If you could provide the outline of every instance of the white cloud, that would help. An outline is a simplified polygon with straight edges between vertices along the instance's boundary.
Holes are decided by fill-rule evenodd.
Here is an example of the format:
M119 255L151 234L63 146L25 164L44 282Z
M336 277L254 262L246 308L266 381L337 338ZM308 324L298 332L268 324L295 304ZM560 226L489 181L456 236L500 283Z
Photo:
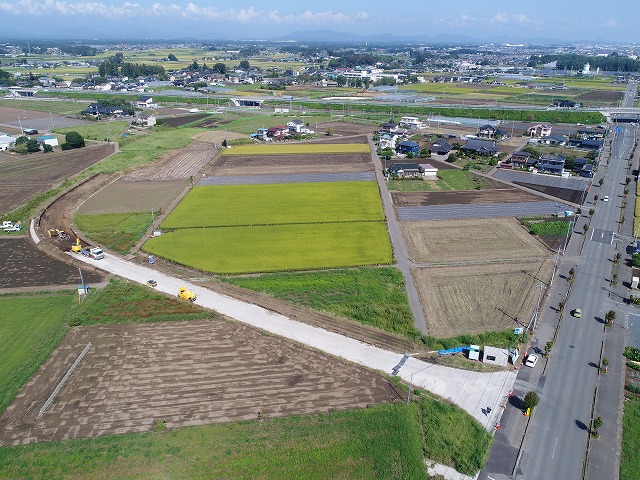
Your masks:
M479 26L493 25L496 26L522 26L526 25L531 27L538 23L526 15L522 14L510 14L506 12L499 12L490 17L472 17L468 15L462 15L455 17L433 18L432 22L437 25L442 25L450 27Z
M608 19L604 24L605 27L610 28L614 28L618 26L617 22L613 19Z
M113 4L98 2L72 2L64 0L18 0L14 2L6 2L0 1L0 12L13 15L25 15L42 16L56 14L63 16L82 17L100 16L114 19L136 17L150 17L179 18L199 20L224 20L229 22L250 23L286 23L290 24L305 23L337 23L344 24L364 21L369 19L369 15L365 12L348 13L328 11L307 11L297 14L280 14L277 10L265 11L257 9L253 6L237 9L221 10L215 7L203 6L193 3L188 3L184 5L155 3L147 7L134 3Z

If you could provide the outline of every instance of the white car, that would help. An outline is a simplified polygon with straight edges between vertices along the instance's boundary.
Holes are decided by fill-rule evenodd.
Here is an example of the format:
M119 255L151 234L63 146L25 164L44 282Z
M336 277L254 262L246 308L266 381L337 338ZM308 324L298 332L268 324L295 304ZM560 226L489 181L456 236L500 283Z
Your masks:
M529 354L526 359L524 363L525 366L533 368L536 364L538 360L538 356L534 354Z
M609 196L604 196L603 199L604 202L608 202L609 200Z

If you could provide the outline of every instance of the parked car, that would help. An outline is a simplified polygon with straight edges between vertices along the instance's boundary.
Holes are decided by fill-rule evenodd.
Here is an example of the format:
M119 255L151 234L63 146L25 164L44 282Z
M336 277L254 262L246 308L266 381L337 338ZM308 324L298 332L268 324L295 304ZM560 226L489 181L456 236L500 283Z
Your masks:
M573 310L573 313L572 313L575 318L581 318L582 314L582 312L580 308L577 308Z
M603 199L604 202L608 202L609 200L609 196L604 196Z
M534 354L528 354L528 355L524 363L525 366L533 368L536 364L538 360L538 356Z

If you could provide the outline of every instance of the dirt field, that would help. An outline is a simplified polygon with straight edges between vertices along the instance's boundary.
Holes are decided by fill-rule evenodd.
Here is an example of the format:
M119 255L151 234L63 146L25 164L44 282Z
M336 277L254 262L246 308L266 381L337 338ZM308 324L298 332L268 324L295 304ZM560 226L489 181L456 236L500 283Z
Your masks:
M159 159L122 177L123 180L132 182L141 181L169 181L189 179L191 176L195 176L203 167L211 161L215 153L211 144L203 141L193 141L189 146L168 152Z
M0 154L0 212L8 211L20 205L33 196L52 187L66 178L70 177L105 158L114 152L114 145L101 144L80 149L56 153L35 153L24 156L20 155Z
M161 181L148 181L130 182L121 179L106 186L87 199L78 209L78 213L85 214L95 214L137 212L150 212L152 208L157 213L164 210L176 199L187 185L187 181L182 180L159 182Z
M338 173L372 171L373 167L370 154L366 153L358 154L321 154L305 155L299 154L277 155L250 155L244 156L230 155L218 157L214 163L205 174L214 176L227 175L289 174L304 173Z
M549 251L523 228L515 218L494 218L492 219L472 219L441 221L403 222L402 228L411 260L417 263L430 264L442 264L462 262L479 262L491 260L510 260L543 257L550 255Z
M583 195L583 190L574 190L556 187L543 186L539 185L520 182L513 182L517 184L545 194L549 195L574 203L579 203Z
M513 328L528 324L536 304L539 292L538 285L549 280L553 266L553 258L544 261L508 263L415 269L413 273L427 320L427 329L432 336L444 338L465 334L472 334Z
M74 289L81 283L79 275L78 268L51 256L36 247L26 237L18 238L0 238L0 289L29 289L33 287L48 287L60 285L70 286ZM104 274L83 267L83 278L88 285L95 285L104 281Z
M362 135L334 136L327 136L323 134L319 134L316 139L307 141L306 140L303 142L307 143L338 144L368 144L368 139L366 135Z
M330 122L318 123L317 126L316 132L319 137L323 136L330 127L333 131L333 135L338 136L344 136L366 134L371 134L380 128L376 125L359 124L337 121L332 121Z
M538 201L539 197L515 188L504 188L500 189L479 190L465 191L433 192L409 192L411 193L391 192L394 204L399 207L410 206L425 206L459 204L471 204L502 203L521 202Z
M597 103L601 102L606 103L615 103L623 99L624 95L624 91L597 90L590 90L590 91L579 96L580 102L593 102Z
M386 380L381 376L278 337L264 334L248 326L218 318L210 321L156 323L152 325L119 325L95 327L80 327L73 329L0 418L0 446L151 430L157 421L164 420L168 428L271 417L345 409L401 400ZM93 345L46 412L37 420L36 415L62 376L89 342Z
M216 142L218 149L226 138L228 141L249 138L246 134L216 129L199 133L193 136L193 138L201 141L206 142L212 145Z
M199 120L203 120L211 116L205 113L203 114L187 115L183 115L170 118L163 118L162 123L169 126L174 128L189 124L195 122Z

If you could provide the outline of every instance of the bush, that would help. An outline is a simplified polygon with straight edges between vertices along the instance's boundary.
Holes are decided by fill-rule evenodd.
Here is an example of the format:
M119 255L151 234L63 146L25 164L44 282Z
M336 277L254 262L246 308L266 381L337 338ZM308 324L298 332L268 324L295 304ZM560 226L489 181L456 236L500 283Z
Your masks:
M65 142L61 146L62 150L67 150L81 148L85 146L84 138L77 132L73 131L69 132L65 135Z
M626 348L625 346L624 356L628 359L634 361L640 361L640 349L631 346L627 346Z
M626 390L632 393L636 394L640 394L640 388L638 385L632 384L626 384L625 387Z

